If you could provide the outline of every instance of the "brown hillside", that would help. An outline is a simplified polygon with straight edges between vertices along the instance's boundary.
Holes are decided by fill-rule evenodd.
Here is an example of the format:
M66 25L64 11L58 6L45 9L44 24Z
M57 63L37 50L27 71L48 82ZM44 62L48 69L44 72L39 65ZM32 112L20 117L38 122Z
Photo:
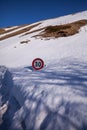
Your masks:
M12 32L14 33L8 34L6 35L1 37L0 40L3 40L11 37L14 36L21 34L26 32L39 25L40 23L36 24L35 24L25 28L18 31Z
M0 28L0 30L4 30L2 31L0 31L0 34L3 34L8 33L15 30L25 26L24 24L23 26L19 26L12 29L6 30L2 28ZM8 27L6 28L10 28L12 27Z
M81 20L71 23L62 25L50 26L46 27L44 31L40 34L35 36L35 37L39 36L44 38L51 37L55 37L56 38L61 37L65 37L73 35L77 33L78 33L78 32L81 27L86 25L87 24L87 20Z
M0 34L3 34L5 31L5 29L1 28L0 29Z

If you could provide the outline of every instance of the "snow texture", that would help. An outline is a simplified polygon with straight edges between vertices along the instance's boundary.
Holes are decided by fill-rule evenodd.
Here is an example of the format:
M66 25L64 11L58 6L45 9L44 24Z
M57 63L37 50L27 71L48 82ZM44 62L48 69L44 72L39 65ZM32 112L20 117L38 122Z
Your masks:
M80 29L78 33L72 36L59 38L55 39L54 38L50 39L37 39L31 36L37 35L40 32L35 32L31 34L24 36L20 35L0 41L0 100L0 130L59 130L87 130L87 26L85 26ZM87 19L87 11L83 12L58 18L49 20L41 21L41 24L31 30L42 28L40 27L51 25L55 25L67 23L83 19ZM38 57L44 59L45 65L42 70L36 71L31 66L33 59ZM30 40L29 44L20 44L20 41Z

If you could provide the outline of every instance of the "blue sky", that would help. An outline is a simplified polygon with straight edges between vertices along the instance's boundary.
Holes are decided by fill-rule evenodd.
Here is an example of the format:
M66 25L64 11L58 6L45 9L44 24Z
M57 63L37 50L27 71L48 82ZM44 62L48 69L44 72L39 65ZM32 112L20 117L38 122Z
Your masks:
M65 15L73 13L87 10L87 0L0 0L0 27L5 27L17 25L33 23L37 21L50 18L54 18L56 17Z

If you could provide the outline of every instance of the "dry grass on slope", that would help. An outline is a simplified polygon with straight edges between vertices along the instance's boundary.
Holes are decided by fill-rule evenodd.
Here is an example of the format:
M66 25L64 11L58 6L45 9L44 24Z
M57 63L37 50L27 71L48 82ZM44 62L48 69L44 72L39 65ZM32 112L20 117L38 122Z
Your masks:
M40 31L44 30L46 27L42 27L44 28L41 28L28 32L23 35L21 36L23 36L34 33Z
M37 23L39 24L35 24L25 28L18 31L16 31L14 32L1 37L0 40L0 41L14 36L19 35L26 32L39 25L40 24L42 23Z
M27 44L31 41L29 40L24 40L26 41L21 41L20 44Z
M11 27L6 27L10 29L8 30L3 29L5 28L0 28L0 34L3 34L8 33L15 30L25 26L28 26L26 25L21 25L23 26L19 26L11 29Z
M65 37L73 35L79 32L79 30L81 27L86 25L87 24L87 20L81 20L71 23L62 25L50 26L46 27L44 31L38 35L34 36L36 37L39 36L44 38L51 37L55 37L56 38L61 37Z
M3 34L5 31L5 29L1 28L0 29L0 34Z

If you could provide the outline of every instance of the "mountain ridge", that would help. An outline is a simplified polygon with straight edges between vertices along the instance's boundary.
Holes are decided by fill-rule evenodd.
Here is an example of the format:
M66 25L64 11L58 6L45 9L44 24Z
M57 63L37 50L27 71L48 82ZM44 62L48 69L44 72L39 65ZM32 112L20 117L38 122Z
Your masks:
M63 18L64 20L64 17L66 18L65 19L70 16L71 18L72 19L75 15L75 17L81 15L83 16L81 17L83 18L75 18L77 19L73 21L73 19L71 22L67 22L68 23L67 24L70 23L77 21L79 21L83 19L86 20L87 18L85 16L87 13L87 11L83 11L83 12L78 13L71 15L73 14L65 16L62 17L51 19L46 20L38 22L28 25L29 24L26 25L14 26L10 28L9 26L9 29L5 28L1 28L0 31L0 36L1 34L0 39L1 40L3 40L12 36L15 36L21 34L25 32L29 32L27 31L35 29L35 26L37 30L37 28L41 29L41 27L40 27L41 25L43 30L45 28L51 26L51 24L43 26L43 22L44 24L47 20L48 22L46 23L51 23L48 21L55 21L53 22L57 21L61 21L59 20ZM58 25L61 23L58 23L54 24L52 24L52 26L54 25ZM1 35L5 33L6 35L7 33L7 37L5 34L5 36ZM62 23L61 22L62 25L65 24L67 23L65 21L65 23ZM9 32L13 32L12 31L14 32L10 35ZM85 15L82 15L83 13ZM18 30L19 31L16 30L17 28ZM38 26L39 24L39 28Z

